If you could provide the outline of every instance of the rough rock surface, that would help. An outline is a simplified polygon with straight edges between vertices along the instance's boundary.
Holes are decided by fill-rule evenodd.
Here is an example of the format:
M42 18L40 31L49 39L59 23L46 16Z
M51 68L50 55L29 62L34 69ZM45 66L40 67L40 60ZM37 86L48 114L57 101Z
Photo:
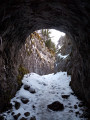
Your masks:
M67 99L68 99L70 95L62 95L62 98Z
M60 30L67 33L71 38L73 42L73 45L76 46L76 51L74 56L76 56L73 62L72 77L71 86L72 88L75 92L77 94L82 98L84 98L90 105L90 42L89 44L90 36L90 1L88 0L72 0L74 1L68 0L52 0L54 1L48 0L30 0L32 1L26 0L22 0L24 1L18 0L15 1L13 0L4 1L6 0L0 0L0 104L0 112L6 109L8 106L10 98L13 97L18 88L17 77L17 62L18 52L23 44L24 44L26 39L30 33L38 29L45 28L51 28L55 29ZM77 61L76 59L77 56Z
M29 112L25 112L24 114L26 117L30 115L30 113Z
M61 71L67 71L67 72L70 76L72 73L72 63L73 63L71 54L73 53L73 45L71 39L66 35L64 36L63 36L59 39L57 47L56 59L55 66L55 73Z
M55 111L60 111L64 109L63 103L62 105L59 101L56 101L54 102L53 103L48 105L47 107L52 110Z
M18 114L13 116L15 120L18 120L18 118L21 114L19 112Z
M20 107L20 103L15 101L15 108L18 110Z
M28 70L30 71L28 72L34 72L41 75L52 73L54 70L55 55L49 51L49 50L45 45L45 43L43 39L39 36L37 35L40 35L36 32L35 32L31 34L31 36L29 36L26 40L25 45L20 49L18 54L19 64L20 64L26 68ZM31 38L32 34L34 36Z
M22 98L21 101L25 104L26 104L30 101L28 99L24 98Z

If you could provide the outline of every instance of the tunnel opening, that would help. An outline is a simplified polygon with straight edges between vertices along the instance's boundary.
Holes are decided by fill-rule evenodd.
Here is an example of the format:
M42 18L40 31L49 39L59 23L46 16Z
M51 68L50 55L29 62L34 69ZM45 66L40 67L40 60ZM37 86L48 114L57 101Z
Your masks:
M55 67L56 55L57 51L60 51L58 46L60 46L60 43L58 43L58 39L60 41L61 36L63 36L66 34L61 32L60 32L53 29L40 29L42 30L37 30L30 34L27 38L24 45L22 45L22 46L18 53L19 60L18 69L20 74L20 72L19 68L20 69L24 68L28 70L26 71L33 72L34 72L38 74L43 75L55 72ZM20 77L19 74L18 77ZM59 52L58 53L59 55Z
M18 52L18 64L17 66L18 70L17 79L19 87L20 90L18 90L14 98L11 99L11 104L13 105L12 112L10 112L10 110L7 111L2 114L1 118L4 116L7 120L12 119L12 120L17 119L36 119L40 120L45 119L45 120L56 119L56 116L58 120L63 118L63 115L67 113L67 114L64 118L64 119L68 119L72 120L73 118L75 119L79 119L84 118L82 119L88 118L89 112L87 112L88 109L83 102L78 100L75 95L75 94L71 89L69 85L70 85L72 72L72 66L73 52L74 54L76 48L73 45L73 43L70 37L66 34L61 32L54 29L40 29L42 30L37 30L32 33L26 38L25 42L21 47ZM87 115L85 117L85 113L86 111ZM58 111L60 112L55 112Z
M54 29L40 29L42 30L37 30L30 34L27 38L24 45L22 47L19 51L19 57L20 63L19 61L18 69L23 67L28 70L26 71L33 72L34 72L38 74L43 75L51 73L55 73L61 71L67 71L70 76L72 73L72 66L73 68L72 62L74 58L73 57L74 55L72 54L76 52L75 51L76 48L73 42L69 36L69 35L62 32L58 31ZM18 77L20 77L19 74Z

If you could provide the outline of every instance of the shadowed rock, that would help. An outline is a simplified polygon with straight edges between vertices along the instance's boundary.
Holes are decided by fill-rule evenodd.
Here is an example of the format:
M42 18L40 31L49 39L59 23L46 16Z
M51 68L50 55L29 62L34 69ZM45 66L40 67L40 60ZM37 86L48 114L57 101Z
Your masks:
M24 85L24 89L29 91L29 92L33 94L36 93L35 89L31 87L28 85Z
M15 113L13 112L10 114L14 116Z
M79 107L83 107L85 104L82 102L81 101L78 105Z
M68 99L70 95L62 95L62 98Z
M26 98L21 98L21 101L25 104L26 104L30 101Z
M53 102L53 103L48 105L47 107L52 110L55 111L60 111L64 109L64 108L63 104L58 101L57 101Z
M36 120L36 118L37 117L33 116L29 119L32 120Z
M19 112L18 114L13 116L15 120L17 120L20 115L21 115Z
M30 86L26 85L24 85L24 89L27 90L29 90Z
M18 110L20 107L20 103L16 101L15 102L15 108Z
M4 117L0 115L0 120L4 120Z
M30 87L29 92L33 94L36 93L35 89L31 88Z
M77 109L77 105L74 105L74 108Z
M23 117L19 120L26 120L28 119Z
M30 115L30 112L25 112L24 114L26 117Z

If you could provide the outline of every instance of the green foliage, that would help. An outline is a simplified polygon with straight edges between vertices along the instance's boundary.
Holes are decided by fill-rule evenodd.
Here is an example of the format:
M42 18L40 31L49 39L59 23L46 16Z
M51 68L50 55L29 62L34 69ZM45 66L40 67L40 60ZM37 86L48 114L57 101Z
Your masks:
M51 39L50 35L51 31L50 33L49 29L42 29L41 32L42 37L44 41Z
M46 47L48 47L48 49L53 51L55 54L56 50L55 45L51 40L52 39L47 40L45 43Z
M23 78L25 74L29 73L29 69L28 71L25 67L24 68L21 64L18 69L19 74L18 75L17 77L18 85L21 85L21 81Z
M56 52L56 48L55 45L51 40L50 34L51 34L50 30L48 29L42 29L41 32L42 39L44 40L46 46L49 50L50 51L52 52L50 53L55 53Z
M45 43L46 47L48 47L49 50L51 47L51 40L47 40Z

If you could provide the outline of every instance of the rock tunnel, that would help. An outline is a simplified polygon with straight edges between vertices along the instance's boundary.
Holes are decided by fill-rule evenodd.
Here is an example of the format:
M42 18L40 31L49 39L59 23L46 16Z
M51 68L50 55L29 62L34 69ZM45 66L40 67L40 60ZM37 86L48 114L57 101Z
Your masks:
M1 0L0 3L0 104L0 111L2 111L8 107L10 98L13 97L16 92L18 88L18 84L16 79L17 71L18 51L23 44L24 44L25 40L29 35L32 32L36 30L44 28L55 29L66 33L69 35L73 42L73 44L76 48L74 58L72 65L72 75L71 86L74 91L79 97L83 99L90 105L90 46L89 42L90 36L90 12L89 14L90 8L90 1L88 0L72 0L74 1L68 0L18 0L12 0L4 1L6 0ZM9 98L8 96L9 93Z

